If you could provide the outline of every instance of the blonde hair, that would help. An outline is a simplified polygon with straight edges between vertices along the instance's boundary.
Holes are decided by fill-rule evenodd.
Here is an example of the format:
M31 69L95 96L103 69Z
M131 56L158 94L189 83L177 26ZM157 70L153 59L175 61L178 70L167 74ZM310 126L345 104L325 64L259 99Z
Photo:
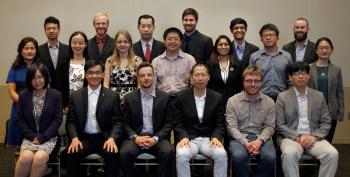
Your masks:
M95 19L98 17L103 16L107 17L107 23L109 23L109 19L108 14L103 12L100 12L96 14L95 15L93 18L93 25L95 23Z

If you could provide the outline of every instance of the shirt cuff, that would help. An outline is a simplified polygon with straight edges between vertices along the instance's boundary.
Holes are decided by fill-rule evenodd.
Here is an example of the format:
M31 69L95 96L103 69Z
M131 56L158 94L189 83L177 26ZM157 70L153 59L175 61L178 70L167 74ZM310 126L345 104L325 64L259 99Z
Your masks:
M156 136L151 137L158 143L159 139L159 138L160 137Z

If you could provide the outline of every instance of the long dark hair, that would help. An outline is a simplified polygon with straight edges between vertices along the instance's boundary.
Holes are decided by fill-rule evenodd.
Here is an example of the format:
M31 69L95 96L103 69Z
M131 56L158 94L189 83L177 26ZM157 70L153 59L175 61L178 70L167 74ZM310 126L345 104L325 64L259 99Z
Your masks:
M87 37L84 32L80 31L75 31L77 32L72 33L69 39L69 55L70 59L72 59L74 54L73 55L72 45L71 47L71 42L73 37L79 35L83 36L84 39L86 44L86 47L83 52L83 56L87 61L88 57L88 41Z
M327 37L322 37L318 39L315 46L316 46L316 49L314 50L317 50L319 46L322 41L327 41L325 42L329 43L330 46L333 52L334 47L331 40ZM318 60L318 56L316 52L316 56L315 60ZM329 62L330 64L330 59Z
M17 50L17 54L16 58L11 67L13 69L17 69L24 65L25 65L24 59L21 53L27 43L32 42L34 45L36 49L36 54L33 60L33 63L35 63L39 61L39 56L38 43L34 38L30 37L26 37L22 39L18 45Z
M209 61L214 63L218 63L218 56L220 55L217 49L219 41L222 39L225 39L228 43L230 47L229 52L228 54L230 63L234 64L236 60L235 61L235 56L233 54L233 46L229 38L225 35L220 35L216 40L211 54L210 57Z

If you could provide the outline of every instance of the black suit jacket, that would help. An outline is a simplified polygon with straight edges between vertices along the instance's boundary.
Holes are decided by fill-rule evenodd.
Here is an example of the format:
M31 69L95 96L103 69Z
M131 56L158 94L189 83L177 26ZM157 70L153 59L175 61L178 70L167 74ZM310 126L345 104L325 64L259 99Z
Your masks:
M68 106L69 96L69 75L70 59L68 59L61 63L59 68L57 68L57 73L59 73L57 76L57 90L61 92L62 96L63 106L64 108Z
M107 140L110 136L115 139L121 138L122 134L122 126L123 120L120 108L120 100L118 95L114 92L106 88L102 87L101 88L96 108L96 116L97 122L102 134L104 135ZM72 93L69 102L69 108L66 120L66 128L69 138L72 139L75 137L81 137L84 131L87 119L88 107L88 87L84 87Z
M187 88L177 94L174 104L173 113L174 111L175 129L175 134L179 141L184 138L194 139L198 137L204 137L217 138L222 141L224 138L226 130L225 127L224 106L223 99L221 94L212 90L208 88L206 93L205 104L202 123L200 123L197 113L194 95L193 88Z
M96 36L88 40L88 49L89 59L99 60L100 61L104 64L105 64L107 58L110 57L115 49L115 42L113 38L112 38L108 35L102 50L100 54L97 43Z
M242 58L242 60L238 60L238 55L237 57L236 49L234 45L234 41L232 41L232 45L233 51L235 58L237 58L237 59L242 70L243 72L249 65L249 61L251 54L259 50L260 49L256 46L252 44L247 42L246 40L245 42L245 46Z
M316 44L311 41L309 39L306 48L306 50L304 56L303 62L305 62L309 64L315 61L316 59ZM285 45L284 45L282 49L290 53L292 57L293 62L297 61L296 60L296 49L295 45L296 41L295 40L291 42Z
M189 54L193 56L195 58L196 62L196 63L200 63L205 64L206 62L209 58L213 48L213 42L211 38L203 34L196 30L195 30L191 36L192 40L191 45L189 51L185 51L185 38L182 42L181 48L184 52Z
M153 39L152 50L151 48L150 64L154 58L160 55L165 52L165 47L163 43L164 42L159 41L155 39ZM141 40L139 40L139 41L133 44L134 54L142 58L144 62L145 61L145 55L143 51L142 46Z
M39 54L42 61L46 66L49 72L51 81L50 83L50 87L53 88L57 88L57 76L60 74L56 74L60 67L63 62L65 62L65 60L69 59L69 48L67 45L60 42L59 45L59 49L57 62L56 69L54 67L51 56L49 50L48 44L47 42L39 46Z
M237 93L241 92L243 88L242 83L242 71L240 67L237 63L238 63L237 59L234 59L235 63L230 63L228 77L226 83L222 80L221 73L220 64L216 62L213 62L209 60L206 65L207 65L210 73L210 79L208 83L208 88L210 88L222 94L223 96L224 103L226 104L227 100L232 96Z
M169 101L169 95L157 89L156 90L156 96L153 101L152 120L153 124L154 136L158 136L159 140L170 139L170 133L172 126L171 109ZM139 135L143 127L143 115L141 97L141 93L139 89L129 93L125 96L124 109L124 117L125 123L123 127L126 134L127 138L133 135Z

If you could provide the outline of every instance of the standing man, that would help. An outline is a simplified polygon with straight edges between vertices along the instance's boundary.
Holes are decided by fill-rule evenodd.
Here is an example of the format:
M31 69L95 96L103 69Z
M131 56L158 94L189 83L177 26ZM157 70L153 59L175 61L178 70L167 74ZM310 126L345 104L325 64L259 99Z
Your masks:
M278 28L274 25L269 23L262 26L259 32L264 48L259 50L252 54L249 61L250 65L257 65L262 71L263 75L261 92L270 97L275 101L277 99L277 95L282 91L286 90L287 86L287 82L286 69L287 65L292 63L291 55L287 52L278 48L277 43L279 39L279 32Z
M192 66L196 64L195 60L192 56L188 54L183 52L180 48L181 42L183 38L181 31L175 27L171 27L164 31L163 37L165 44L166 49L164 53L157 57L152 61L152 64L155 69L156 77L157 77L156 82L156 87L164 92L168 93L174 96L174 94L188 87L189 87L189 76L188 74L192 67Z
M338 152L325 138L329 133L331 121L327 105L324 97L322 93L307 86L308 81L310 77L309 73L310 67L308 64L301 62L296 62L289 66L288 71L288 75L294 86L288 90L279 94L276 104L276 109L277 129L276 127L277 141L281 150L282 165L283 171L285 177L299 177L299 172L298 163L303 153L312 155L320 161L319 177L334 177L336 173L338 164Z
M158 177L165 177L169 176L168 172L170 168L172 159L172 146L170 143L170 133L172 126L171 109L169 99L169 95L153 87L154 79L154 71L152 65L147 63L142 63L138 66L137 73L137 78L139 82L139 89L130 93L125 96L124 109L124 120L126 121L123 127L127 136L122 145L120 152L121 162L125 177L136 177L136 170L134 166L134 159L140 154L144 152L150 153L156 156L160 165L158 167Z
M185 31L184 34L184 39L182 42L181 48L184 52L189 54L193 56L195 59L197 63L204 63L204 65L209 58L212 51L213 46L213 42L211 38L199 32L196 28L196 27L198 20L198 14L196 10L192 8L188 8L186 9L185 9L182 15L182 19L183 25Z
M236 168L235 172L237 177L249 177L248 159L252 156L257 157L259 163L255 173L258 177L269 177L274 176L276 160L276 155L274 146L271 138L274 133L275 123L275 112L274 101L269 97L259 92L262 80L262 71L256 66L250 66L245 69L242 76L244 89L241 93L235 95L228 100L226 111L226 115L227 129L230 137L231 137L229 149L231 151L233 162L232 166Z
M293 28L294 36L295 40L285 45L284 45L282 49L290 53L294 62L297 61L301 62L305 62L309 64L315 61L316 59L316 50L315 43L308 40L308 33L310 29L308 20L302 17L298 18L297 18L294 24Z
M134 51L135 55L140 56L145 62L150 63L151 63L153 59L161 54L165 51L165 47L163 43L153 38L153 33L155 29L155 22L154 18L150 15L144 14L146 15L141 15L138 19L138 25L137 27L139 31L141 38L139 41L133 44Z
M44 26L45 33L47 37L47 42L39 46L39 51L40 57L47 68L49 72L50 76L50 87L56 89L57 87L57 76L56 72L57 70L64 61L68 59L69 55L69 50L67 45L62 43L58 40L58 38L60 31L60 23L58 19L52 16L50 16L45 19Z
M245 36L247 29L247 23L244 19L240 18L236 18L231 21L230 26L231 33L233 34L234 39L232 42L233 46L232 46L234 53L235 57L238 59L240 67L242 68L242 72L249 65L249 61L251 54L259 50L259 48L253 44L249 43L245 40Z
M120 107L120 102L119 95L109 89L102 87L101 83L104 73L104 66L100 61L94 60L88 60L84 67L85 75L88 85L72 93L69 102L69 106L66 123L66 128L70 141L67 151L67 168L69 177L83 176L80 173L80 161L86 156L90 154L97 153L103 157L106 164L105 172L107 177L113 177L117 176L117 171L116 164L118 164L117 154L118 150L117 142L118 144L122 134L122 117Z
M89 59L99 60L100 61L104 64L105 64L106 59L112 55L115 48L115 44L114 39L110 37L107 33L108 28L109 24L109 18L107 14L102 12L96 14L93 18L93 25L95 29L96 33L95 37L89 39L88 43L88 47Z

